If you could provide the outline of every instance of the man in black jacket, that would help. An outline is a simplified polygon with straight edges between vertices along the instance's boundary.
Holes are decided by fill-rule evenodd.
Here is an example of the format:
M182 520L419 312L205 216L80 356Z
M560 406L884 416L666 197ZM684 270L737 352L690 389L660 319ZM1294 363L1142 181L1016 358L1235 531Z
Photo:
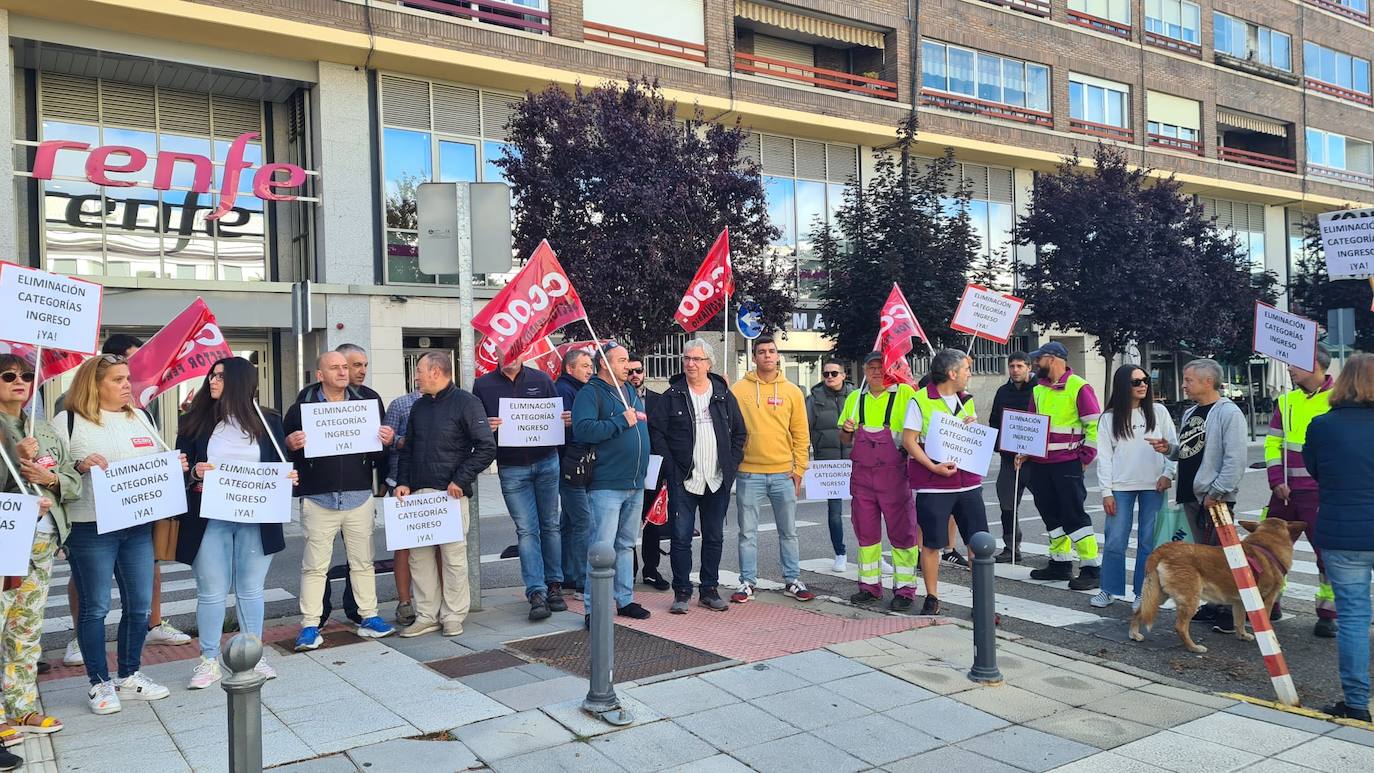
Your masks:
M494 461L497 447L482 404L475 396L453 384L452 360L442 352L427 352L416 364L416 377L423 395L412 408L405 442L399 455L394 494L399 498L415 493L445 490L454 499L472 495L478 475ZM411 568L416 621L401 632L401 637L415 637L442 628L443 636L459 636L470 604L466 547L465 541L410 549L409 562ZM463 528L466 539L471 513L464 513Z
M653 452L663 457L663 468L669 487L669 506L673 513L670 557L675 598L670 613L687 614L691 593L692 538L698 511L702 541L699 592L699 605L714 611L726 611L729 606L718 594L718 571L723 545L723 527L735 474L743 458L747 431L740 409L725 380L709 371L714 357L712 345L701 339L693 339L684 346L683 373L674 376L649 415L649 431Z
M657 480L653 481L654 489L646 492L643 498L641 518L642 522L641 549L642 578L644 583L659 591L666 591L671 587L669 582L663 578L659 570L660 559L662 554L661 541L671 538L671 517L668 523L658 525L648 522L647 518L659 491L666 479L661 467ZM652 415L657 404L662 398L661 394L653 391L645 385L646 377L644 362L639 354L630 353L628 365L630 369L627 381L639 394L644 402L646 415Z
M283 421L287 447L299 476L298 495L302 497L301 522L305 536L299 601L303 625L295 646L296 651L315 650L323 641L319 631L335 535L342 532L352 591L362 620L357 632L361 636L380 638L395 631L377 615L376 587L373 558L373 538L375 507L372 498L374 469L395 437L391 427L381 426L378 435L384 447L382 451L308 458L305 452L306 435L302 428L302 404L348 401L375 402L380 420L382 407L380 399L366 397L350 386L348 365L344 355L333 351L322 354L317 361L318 385L306 390L302 398L289 409Z
M1017 488L1015 472L1015 454L999 451L1000 463L996 487L1000 507L1004 549L995 559L999 563L1020 562L1021 530L1014 527L1015 512L1025 490L1025 481ZM1028 411L1033 385L1030 376L1030 368L1027 355L1023 352L1014 352L1007 357L1008 381L998 389L995 395L988 424L995 430L1000 430L1004 410Z

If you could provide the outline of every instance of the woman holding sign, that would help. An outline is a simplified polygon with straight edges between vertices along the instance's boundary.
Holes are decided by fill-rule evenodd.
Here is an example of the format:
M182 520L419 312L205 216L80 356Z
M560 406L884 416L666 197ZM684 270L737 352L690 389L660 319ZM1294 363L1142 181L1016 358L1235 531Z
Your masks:
M167 697L168 690L142 674L139 668L149 620L153 581L153 521L144 522L100 532L95 496L86 496L67 505L72 528L65 544L72 575L82 603L75 627L89 682L88 703L95 714L110 714L121 710L121 699L154 700ZM133 407L128 365L124 356L106 354L91 358L79 367L66 399L66 410L52 419L53 430L67 442L77 472L82 475L83 489L92 493L92 468L108 469L109 464L162 454L159 441L145 414ZM117 677L111 681L105 650L105 619L110 607L112 577L119 585L122 608L117 640ZM116 519L129 515L125 512L103 512L101 520ZM179 460L183 472L188 468L184 456Z
M202 516L202 497L206 476L219 464L235 462L287 462L279 449L286 444L282 421L275 412L262 412L257 404L258 369L241 356L216 361L186 412L180 417L176 445L192 465L188 475L188 512L180 517L176 559L192 566L197 588L197 625L200 636L201 657L193 670L188 689L204 689L222 677L218 660L227 598L231 583L235 591L240 629L261 638L264 614L263 591L272 556L284 548L282 523L251 520L240 522ZM269 679L276 678L275 670L262 659L254 669ZM266 499L246 491L250 498Z
M25 360L11 354L0 355L0 431L4 431L11 458L26 485L27 493L47 499L52 503L34 531L28 575L6 583L7 602L0 629L0 654L6 665L0 709L0 740L6 747L22 743L21 731L46 734L62 730L61 722L36 710L38 694L36 686L37 662L42 650L40 642L53 559L59 545L66 539L70 526L63 504L80 498L82 490L80 476L76 473L66 448L47 424L34 425L25 410L34 387L34 370ZM22 491L12 480L2 488L8 492Z

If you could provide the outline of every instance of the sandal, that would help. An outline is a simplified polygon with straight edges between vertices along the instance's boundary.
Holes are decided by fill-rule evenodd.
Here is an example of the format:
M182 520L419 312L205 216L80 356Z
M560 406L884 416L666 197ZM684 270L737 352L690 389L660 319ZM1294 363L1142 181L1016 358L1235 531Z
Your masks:
M4 748L7 748L19 745L23 743L23 738L19 731L7 723L0 723L0 743L2 743Z
M40 712L35 711L24 715L19 720L20 730L24 732L43 734L55 733L63 729L63 723L54 717L41 714Z

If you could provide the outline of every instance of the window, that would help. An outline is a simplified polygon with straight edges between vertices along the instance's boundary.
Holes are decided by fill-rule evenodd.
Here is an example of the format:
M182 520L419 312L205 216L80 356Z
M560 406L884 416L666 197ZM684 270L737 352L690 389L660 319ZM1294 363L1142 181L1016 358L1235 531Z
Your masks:
M1179 0L1145 0L1145 27L1147 32L1194 44L1200 44L1200 8L1196 3Z
M922 83L924 88L942 92L960 94L980 100L1046 112L1050 112L1049 68L1045 66L931 41L924 41L922 45Z
M1075 11L1109 21L1129 26L1131 22L1131 0L1069 0L1068 7L1070 11Z
M1368 184L1370 175L1374 172L1374 159L1371 155L1371 143L1324 130L1308 128L1306 132L1307 156L1308 164L1323 168L1308 170L1319 175ZM1327 170L1354 173L1354 176L1325 174Z
M1264 65L1291 72L1291 36L1266 27L1247 22L1218 12L1214 14L1214 47L1216 51L1240 59L1254 61Z
M1202 206L1205 219L1214 219L1218 230L1234 235L1241 247L1250 257L1253 271L1257 273L1265 271L1265 241L1264 218L1265 210L1264 205L1205 197L1197 197Z
M1200 129L1200 105L1197 101L1149 90L1146 92L1147 144L1202 155Z
M1070 74L1070 98L1071 118L1096 124L1113 127L1129 128L1129 86L1079 75Z
M1310 42L1304 42L1304 74L1309 80L1319 82L1308 84L1318 90L1368 103L1370 92L1370 61ZM1321 84L1338 87L1336 89L1322 88Z
M1195 129L1164 123L1149 121L1147 125L1147 131L1151 134L1164 137L1180 139L1192 142L1198 141L1199 132Z

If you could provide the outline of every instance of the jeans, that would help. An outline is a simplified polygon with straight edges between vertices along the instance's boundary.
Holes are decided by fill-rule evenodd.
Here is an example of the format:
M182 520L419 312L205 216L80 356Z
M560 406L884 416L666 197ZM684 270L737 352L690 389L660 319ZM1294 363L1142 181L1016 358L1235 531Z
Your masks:
M587 490L583 488L562 485L560 489L561 511L560 520L563 579L564 584L581 588L585 585L590 507Z
M547 583L563 581L559 502L560 461L557 454L550 454L547 458L527 466L499 465L498 470L503 498L516 528L522 579L527 597L547 592Z
M843 521L843 499L828 499L827 507L829 534L834 555L839 556L847 555L844 538L845 531Z
M209 519L192 567L197 587L196 617L202 657L214 660L219 657L221 636L216 634L222 630L225 616L226 597L232 584L240 629L262 638L264 607L263 589L272 556L263 552L260 526Z
M760 500L766 498L771 502L778 536L781 566L785 583L795 582L799 577L799 549L795 525L796 491L795 483L788 473L741 473L737 473L736 492L739 531L738 544L741 583L753 584L757 583L757 537Z
M110 609L112 576L117 584L121 595L122 613L117 632L117 674L122 679L139 670L150 614L154 560L151 522L104 534L98 534L95 522L73 523L66 545L72 576L81 602L76 629L88 679L92 685L109 680L105 643L105 619Z
M1125 564L1129 538L1132 530L1132 523L1137 505L1139 509L1136 552L1133 581L1133 589L1136 596L1140 595L1145 573L1145 566L1153 546L1156 516L1164 500L1164 494L1154 490L1124 491L1115 489L1111 493L1116 503L1117 515L1105 517L1105 548L1100 580L1101 590L1114 596L1125 597Z
M643 489L625 490L601 489L589 489L590 515L589 546L604 542L613 544L615 557L614 596L616 608L624 607L633 601L633 556L642 505ZM585 606L590 611L592 607L591 565L589 559L585 568L587 581L584 593Z
M723 486L717 491L698 495L688 492L682 483L670 483L669 504L673 511L670 561L673 575L672 584L676 595L690 595L692 588L691 581L693 529L699 512L702 541L699 587L702 598L717 593L719 565L723 550L723 526L729 503L729 489Z
M1326 572L1336 598L1336 607L1340 626L1337 637L1339 674L1346 705L1351 708L1368 710L1369 704L1370 672L1369 668L1371 607L1371 575L1374 571L1374 551L1353 551L1328 549L1324 551Z

